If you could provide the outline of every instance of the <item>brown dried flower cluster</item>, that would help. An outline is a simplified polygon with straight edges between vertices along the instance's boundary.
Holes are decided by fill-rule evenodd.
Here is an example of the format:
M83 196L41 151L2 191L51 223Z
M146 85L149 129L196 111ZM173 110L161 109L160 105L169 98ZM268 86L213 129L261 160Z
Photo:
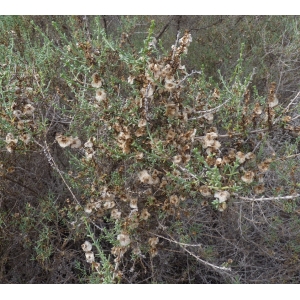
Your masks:
M102 85L102 81L98 73L94 73L92 76L92 84L91 82L92 87L96 88L100 88Z
M129 235L122 233L123 234L119 234L117 237L117 241L118 240L121 246L121 247L125 247L128 246L131 242Z
M152 257L156 256L158 254L157 245L159 241L158 237L153 237L151 238L148 239L149 246L150 244L150 248L149 252L151 256Z
M97 140L93 137L91 138L89 138L89 139L84 145L85 156L87 161L91 160L95 154L97 152L94 149L94 142Z
M91 251L92 249L92 244L90 242L86 241L81 245L81 246L83 250L85 253L86 261L91 264L92 263L95 261L95 257L93 251Z
M138 177L139 181L145 184L154 185L159 184L160 182L160 180L155 171L152 174L152 176L149 174L147 170L142 170L142 171L138 173Z
M84 210L87 214L95 213L97 217L101 217L104 215L105 211L111 210L111 218L116 219L120 218L121 214L122 213L117 210L119 209L110 210L112 209L116 206L115 197L116 197L114 193L108 191L107 187L106 186L102 187L102 192L99 198L91 198L87 204L85 205Z
M253 181L255 174L253 171L245 171L244 175L241 178L243 182L244 180L244 182L249 184L253 182Z
M218 138L218 134L215 132L208 132L205 136L203 140L203 148L206 149L207 154L210 154L214 152L217 152L220 147L221 147L221 143L217 140L216 139Z
M18 140L18 138L16 138L12 135L14 134L8 133L6 137L6 140L5 141L7 145L6 146L7 151L11 153L13 152L16 147Z
M219 202L218 209L221 213L222 212L227 208L227 204L226 202L230 197L230 193L227 191L219 191L214 194L214 197L218 199Z
M63 135L59 133L57 133L55 138L59 145L63 148L65 148L69 146L72 148L80 148L81 146L81 142L79 138L78 137L72 138L74 137L68 137Z
M16 94L17 96L15 101L11 103L10 109L12 110L12 114L14 118L13 121L15 126L19 132L19 137L14 138L12 133L8 133L6 137L6 147L7 151L11 153L15 150L17 146L18 140L21 140L27 146L30 142L32 136L30 132L36 129L36 125L34 123L34 111L37 109L33 106L33 102L30 100L32 97L32 87L21 88L17 87L16 90ZM3 118L7 118L4 115Z
M130 153L131 149L131 147L130 147L133 140L132 136L128 127L126 126L122 126L118 123L114 123L113 127L118 134L117 138L116 140L118 145L122 150L122 152L126 154Z

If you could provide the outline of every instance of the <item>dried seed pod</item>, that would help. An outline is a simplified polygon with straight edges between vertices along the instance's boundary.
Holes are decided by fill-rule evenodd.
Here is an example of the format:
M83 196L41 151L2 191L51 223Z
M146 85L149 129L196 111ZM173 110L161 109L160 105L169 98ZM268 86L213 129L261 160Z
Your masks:
M137 202L138 204L138 198L131 198L130 201L130 208L134 209L138 209Z
M25 134L21 134L19 137L19 139L27 145L30 141L31 137L32 136L28 133L23 133Z
M141 182L147 184L153 184L153 179L147 171L148 170L144 170L140 172L139 171L138 177Z
M239 151L236 153L236 158L240 164L244 163L246 159L246 156L243 152Z
M18 138L14 138L13 134L9 133L6 135L6 140L5 140L7 144L14 143L12 144L17 144L18 140Z
M253 111L255 115L256 114L257 115L261 115L263 111L259 103L256 103Z
M73 142L73 138L72 137L68 137L64 136L61 134L56 134L56 137L55 138L59 145L63 148L70 146Z
M23 109L23 114L26 115L30 116L33 115L33 114L35 110L35 108L30 104L26 104Z
M10 142L10 143L6 145L6 148L9 153L12 153L16 148L16 144L12 142Z
M123 247L125 247L131 243L131 241L129 235L125 234L120 234L117 236L117 240L121 243L119 244Z
M204 186L200 186L199 190L201 194L205 197L208 197L212 195L211 191L208 186L202 185Z
M94 262L95 257L94 259L94 253L91 251L87 251L86 253L85 251L86 260L89 264L90 263Z
M102 81L99 75L97 74L99 73L94 73L92 76L92 84L91 82L92 87L99 88L102 86Z
M83 251L88 252L92 250L92 245L89 241L85 241L81 246L83 250Z
M174 156L172 160L174 162L172 163L178 164L182 162L182 156L181 155L177 155L175 156Z
M144 155L143 152L137 152L135 156L137 160L142 160Z
M246 160L253 160L257 157L256 156L254 153L250 152L248 152L245 156Z
M166 106L166 110L165 115L168 116L178 116L178 112L179 110L178 106L174 103L169 103L164 106Z
M175 206L176 207L178 207L180 202L178 197L177 195L174 195L170 196L169 200L171 204Z
M116 219L116 220L121 218L121 212L116 209L112 209L111 213L111 217L112 219Z
M140 219L142 220L146 220L151 216L147 209L145 207L140 214Z
M140 119L138 123L138 127L140 128L141 127L145 127L147 125L147 121L144 119Z
M265 192L265 188L263 184L260 184L256 186L255 185L254 190L255 194L261 194Z
M205 120L206 118L206 120L208 124L212 124L213 123L214 115L211 113L205 113L203 116Z
M272 108L278 105L278 101L277 97L275 93L276 87L276 83L274 82L272 82L269 90L268 99L268 104L270 108Z
M176 88L176 83L172 81L166 81L165 84L165 89L169 92L173 92Z
M106 100L107 95L106 94L104 90L103 89L99 89L96 91L96 95L95 97L97 101L101 102L105 100Z
M225 202L221 202L223 203L219 203L218 207L218 211L223 212L227 207L227 203Z
M129 84L133 84L135 77L131 75L127 78L129 79L127 80Z
M246 171L242 177L241 178L243 182L244 180L244 182L249 184L252 183L255 175L254 172L250 171Z
M281 120L284 122L288 122L287 123L291 121L292 117L290 116L284 116L284 118L283 116Z
M135 136L138 137L145 135L146 133L145 127L142 127L138 129L135 131Z
M222 159L223 158L217 158L215 162L215 166L220 167L221 167L225 164L224 163Z
M113 201L105 201L103 205L103 208L107 210L112 208L117 204Z
M156 247L157 243L158 245L159 239L158 237L152 237L148 239L148 242L151 248L152 246L152 248Z
M92 213L93 207L94 207L92 203L88 203L84 208L84 211L88 214Z
M80 148L81 146L81 142L79 138L78 137L74 137L76 138L73 138L73 140L70 146L72 148Z
M217 146L219 145L214 143L216 142L215 140L218 136L218 134L214 132L210 132L206 134L202 141L202 142L204 149L205 149L209 147L213 147L213 145Z
M17 119L20 119L23 114L20 110L15 110L14 109L13 114Z
M149 253L151 257L155 257L158 253L158 252L157 248L150 248Z
M227 191L219 191L215 193L214 196L214 197L218 198L220 204L221 203L227 201L230 197L230 193Z
M259 170L259 171L263 173L268 171L270 164L272 161L272 159L267 159L261 163L257 165Z

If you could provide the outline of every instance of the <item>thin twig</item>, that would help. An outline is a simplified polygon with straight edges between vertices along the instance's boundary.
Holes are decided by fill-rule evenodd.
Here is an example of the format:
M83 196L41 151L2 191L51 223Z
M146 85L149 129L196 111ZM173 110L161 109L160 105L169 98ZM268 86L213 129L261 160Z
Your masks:
M202 245L200 244L187 244L176 241L173 238L172 240L160 235L150 232L152 234L158 237L162 238L171 242L173 242L179 245L185 246L196 247L202 247Z
M199 261L204 264L213 268L214 269L216 269L224 271L231 271L231 268L217 266L201 259L190 251L185 248L184 246L179 246L182 248L188 253L194 257Z
M269 197L265 198L263 197L259 198L255 198L245 197L239 195L235 193L232 194L240 199L247 201L265 201L282 200L288 200L296 198L300 196L300 194L298 194L287 196Z
M180 31L178 31L175 44L174 47L172 57L172 62L174 59L177 48L177 46L180 34Z
M214 112L216 111L223 106L232 99L230 98L228 99L224 102L218 106L212 109L201 111L195 111L195 113L205 113ZM197 118L190 118L189 120L197 119L200 117L195 117Z
M159 40L169 26L173 20L174 18L174 16L171 16L165 25L161 30L156 37L155 37L157 41Z
M291 155L284 157L279 157L279 158L272 160L275 161L280 161L281 159L281 161L286 159L296 157L300 155L300 153L292 155Z
M85 24L84 28L85 32L86 35L89 42L91 42L91 35L89 29L88 16L86 15L85 14L82 18Z
M284 110L283 110L281 115L286 114L284 113L288 112L290 107L293 103L298 97L300 94L300 90L297 94L290 102ZM280 117L278 117L275 121L274 119L273 125L277 123L280 119ZM298 119L298 116L293 119L292 120L296 119L297 117Z
M196 71L192 70L192 72L188 74L186 74L184 78L176 85L179 86L189 77L195 74L197 74L201 75L203 73L200 71Z
M51 167L55 169L58 173L69 191L71 193L72 197L78 205L82 208L84 208L83 207L80 202L75 195L63 176L63 172L59 169L56 163L49 150L49 147L46 141L44 141L45 146L42 145L35 140L33 141L40 146L45 154ZM103 231L103 229L92 221L92 220L89 221L98 229L102 231Z
M180 166L176 164L176 167L180 169L182 171L186 173L192 177L198 180L198 177L195 175L189 172L187 169Z
M173 239L169 239L159 235L152 233L152 234L157 236L174 243L178 245L185 251L194 257L199 261L205 265L208 266L212 267L214 269L225 271L231 271L231 269L230 268L217 266L206 261L201 259L193 253L185 248L188 246L202 246L200 245L193 245L181 243Z
M298 118L300 117L300 115L297 115L297 116L291 119L293 121Z
M287 112L289 109L289 108L297 98L300 94L300 91L299 91L296 96L292 99L288 105L283 111L283 113Z
M18 181L15 181L15 180L11 178L6 176L7 175L2 175L2 178L9 181L19 185L26 189L27 189L34 193L35 195L39 196L38 192L35 191L28 186L24 185Z
M218 138L223 138L235 136L240 136L244 134L242 133L232 133L230 134L218 135ZM268 131L267 127L266 129L254 130L247 133L248 134L258 133ZM201 140L205 138L205 136L197 136L199 137L194 137L195 140Z
M144 104L145 116L146 120L149 121L148 112L148 99L150 99L150 97L148 97L148 94L151 87L151 86L150 82L147 87L144 99L146 100L144 102L145 106Z
M107 23L106 16L104 15L103 14L102 18L104 25L104 29L106 37L108 36L108 32Z

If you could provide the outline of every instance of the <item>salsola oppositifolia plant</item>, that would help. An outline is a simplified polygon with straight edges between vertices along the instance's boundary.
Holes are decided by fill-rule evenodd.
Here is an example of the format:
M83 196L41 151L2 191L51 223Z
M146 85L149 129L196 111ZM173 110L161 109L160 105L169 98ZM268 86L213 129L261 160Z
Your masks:
M204 231L218 232L217 220L223 224L222 231L233 240L239 234L244 238L255 224L248 215L252 208L252 218L260 209L264 216L270 214L270 202L273 209L299 197L296 170L288 174L291 184L281 189L271 183L278 177L276 166L283 167L282 161L288 160L293 154L287 155L282 147L274 146L274 140L285 133L291 134L298 138L297 111L295 105L298 95L285 106L281 105L276 93L276 84L272 82L265 98L252 93L251 81L254 73L247 78L241 78L242 54L231 80L221 79L221 86L213 86L206 80L204 71L188 71L181 61L188 58L188 49L193 40L188 30L181 36L179 32L174 44L167 55L162 55L153 37L153 23L140 51L128 51L125 41L118 46L107 40L103 31L99 37L100 45L87 41L67 46L61 57L67 68L71 66L71 74L78 73L72 80L65 75L65 82L75 95L73 99L65 99L59 88L50 102L47 98L39 75L35 70L24 72L22 79L12 77L5 80L15 87L6 91L10 96L1 108L3 128L1 132L4 148L8 155L19 155L32 151L41 151L63 185L61 192L73 199L70 203L69 214L71 229L91 238L81 242L84 258L100 282L106 283L127 281L131 282L131 274L142 279L141 270L155 282L161 280L164 267L159 268L159 259L173 260L169 250L173 247L187 254L204 268L217 274L226 281L233 282L239 273L239 255L232 250L215 249ZM2 166L3 172L4 177L7 171Z

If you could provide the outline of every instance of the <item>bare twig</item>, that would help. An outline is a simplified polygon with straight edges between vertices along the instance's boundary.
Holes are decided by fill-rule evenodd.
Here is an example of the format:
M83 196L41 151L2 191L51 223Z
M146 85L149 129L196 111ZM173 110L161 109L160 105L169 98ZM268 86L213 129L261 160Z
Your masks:
M176 53L178 41L179 41L180 31L178 31L175 44L174 43L174 47L172 56L172 60L173 62Z
M188 253L194 257L199 261L204 264L213 268L214 269L225 271L231 271L231 268L217 266L201 259L190 251L188 250L183 246L180 247L182 248Z
M87 15L84 15L82 18L85 24L84 29L85 29L85 33L87 37L87 39L90 43L91 41L91 36L89 28L88 17Z
M195 175L191 173L185 168L182 167L178 165L175 166L180 169L182 171L186 173L192 177L198 180L198 177Z
M289 111L291 105L294 104L294 101L297 100L297 99L300 94L300 90L297 94L290 102L284 110L283 110L281 115L282 115ZM280 119L280 117L278 117L275 121L274 119L273 125L277 123ZM298 116L297 117L293 119L293 120L297 118Z
M291 155L284 157L280 157L276 159L272 160L275 161L280 161L281 159L281 161L286 159L296 157L300 155L300 153L296 153L298 154Z
M157 41L158 41L167 29L173 20L174 18L174 16L171 16L165 25L161 30L157 36L155 37Z
M218 106L212 109L201 111L195 111L195 113L208 113L217 111L217 110L223 106L232 99L230 98L228 99L224 102ZM200 117L195 117L197 118L190 118L189 120L197 119Z
M30 190L32 192L36 195L39 196L39 193L35 191L28 186L24 185L20 182L19 181L15 181L15 180L5 175L2 175L2 178L9 181L19 185L26 189Z
M107 38L108 35L108 28L107 23L106 16L103 15L102 18L104 25L104 30Z
M193 71L189 74L185 75L185 77L176 85L179 86L189 77L195 74L200 74L203 72L199 71L197 71L191 70Z
M148 97L148 94L151 87L151 86L150 82L147 87L144 99L145 99L144 103L145 103L144 107L145 111L145 117L147 121L149 121L148 114L148 99L150 99L150 97Z
M225 138L235 136L241 136L244 134L242 133L232 133L230 134L218 135L218 138ZM253 130L253 131L248 132L248 134L260 133L263 132L268 131L267 127L266 129ZM194 137L195 140L201 140L205 138L205 136L197 136L199 137Z
M165 237L152 233L152 234L156 236L164 239L174 243L178 245L185 251L202 263L207 266L211 267L214 269L225 271L231 271L231 269L230 268L217 266L208 262L204 260L203 260L190 251L185 248L188 246L201 247L201 245L193 245L181 243L173 239L169 239Z
M284 113L288 112L290 107L298 97L300 94L300 92L298 92L296 96L292 99L288 105L283 111L283 113Z
M300 117L300 115L295 116L297 117L292 118L292 122L293 121Z
M81 208L83 207L80 202L77 198L73 192L71 188L66 181L63 175L63 173L58 167L56 163L49 150L49 147L46 141L44 141L44 146L35 140L33 141L42 148L44 153L48 160L48 161L52 168L53 168L56 170L63 181L65 185L71 194L74 200ZM103 229L92 221L92 220L89 221L98 229L102 231L103 231Z
M266 201L283 200L288 200L296 198L300 196L300 194L298 194L287 196L269 197L254 198L246 197L241 196L235 193L233 195L239 198L240 199L247 201Z
M179 245L193 247L202 247L202 245L200 244L189 244L183 243L176 241L173 239L172 240L165 237L151 232L151 234L152 234L158 237L162 238L171 242L173 242Z

